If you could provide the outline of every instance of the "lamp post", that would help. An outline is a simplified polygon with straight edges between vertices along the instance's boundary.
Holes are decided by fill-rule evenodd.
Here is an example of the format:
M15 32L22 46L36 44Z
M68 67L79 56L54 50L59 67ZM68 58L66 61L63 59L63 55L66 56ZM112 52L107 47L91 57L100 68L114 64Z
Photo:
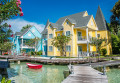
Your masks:
M106 75L106 68L107 67L103 66L103 75Z
M69 54L69 64L71 67L70 55L70 51Z
M70 73L73 74L74 73L73 70L73 66L71 65L70 56L70 51L69 53L69 61Z

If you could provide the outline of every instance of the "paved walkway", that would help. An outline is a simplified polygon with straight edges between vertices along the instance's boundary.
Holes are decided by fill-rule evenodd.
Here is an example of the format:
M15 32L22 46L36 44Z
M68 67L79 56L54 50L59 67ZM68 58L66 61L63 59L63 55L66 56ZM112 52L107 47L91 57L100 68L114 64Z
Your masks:
M96 70L89 66L73 66L74 70L73 69L74 73L72 74L70 74L65 80L64 79L62 83L108 83L107 76L106 75L102 75L102 73Z

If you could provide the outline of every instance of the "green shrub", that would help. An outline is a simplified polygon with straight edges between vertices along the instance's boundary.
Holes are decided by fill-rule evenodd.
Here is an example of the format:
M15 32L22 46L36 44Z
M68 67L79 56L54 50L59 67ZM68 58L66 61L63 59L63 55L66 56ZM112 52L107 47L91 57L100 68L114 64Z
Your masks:
M31 55L34 55L34 53L35 52L31 51Z
M102 49L101 50L102 55L104 55L105 56L107 52L108 51L104 48Z
M37 52L37 55L42 55L42 51L38 51L40 52Z
M4 76L1 81L1 83L11 83L11 80L7 80Z

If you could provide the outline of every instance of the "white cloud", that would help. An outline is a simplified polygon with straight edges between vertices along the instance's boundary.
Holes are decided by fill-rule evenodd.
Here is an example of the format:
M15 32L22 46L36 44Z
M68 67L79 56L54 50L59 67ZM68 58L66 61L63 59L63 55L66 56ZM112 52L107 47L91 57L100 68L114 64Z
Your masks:
M11 19L5 22L11 25L11 28L15 34L15 32L21 32L19 31L23 28L22 27L27 25L28 24L33 25L41 32L42 32L45 26L44 24L39 24L34 22L30 22L20 18L16 18L18 19Z

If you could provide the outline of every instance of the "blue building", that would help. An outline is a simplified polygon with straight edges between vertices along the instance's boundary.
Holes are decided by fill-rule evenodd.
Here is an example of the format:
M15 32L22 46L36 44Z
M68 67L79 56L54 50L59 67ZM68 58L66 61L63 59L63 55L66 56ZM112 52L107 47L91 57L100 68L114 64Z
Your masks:
M21 32L16 32L13 36L13 41L12 41L14 45L13 49L12 50L12 55L14 53L18 55L21 54L22 49L23 50L27 51L25 52L27 53L31 51L41 51L42 49L42 41L40 32L39 32L35 26L31 26L33 27L28 28ZM35 38L36 37L40 38L40 40L38 44L37 48L28 46L29 45L24 45L27 43L25 42L31 39Z

